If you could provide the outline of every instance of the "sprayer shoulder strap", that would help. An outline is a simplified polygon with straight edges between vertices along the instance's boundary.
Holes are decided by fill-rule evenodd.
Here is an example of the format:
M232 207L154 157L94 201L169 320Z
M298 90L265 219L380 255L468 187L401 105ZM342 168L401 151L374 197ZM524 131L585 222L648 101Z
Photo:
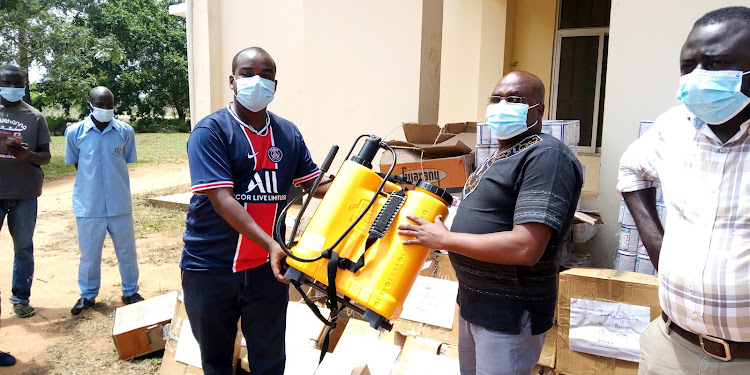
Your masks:
M332 326L331 325L330 321L323 316L320 310L316 304L310 299L302 289L300 284L298 281L292 280L291 282L292 284L302 297L304 301L317 318L324 324L328 326Z
M337 308L334 316L334 309L331 309L331 320L324 318L319 308L306 294L302 289L298 281L292 280L291 283L300 294L307 305L317 318L325 325L329 327L327 331L323 342L321 346L321 353L319 357L319 363L321 363L327 353L330 342L330 334L332 330L336 328L338 313L339 313ZM330 298L328 302L330 305ZM337 306L336 302L333 303Z

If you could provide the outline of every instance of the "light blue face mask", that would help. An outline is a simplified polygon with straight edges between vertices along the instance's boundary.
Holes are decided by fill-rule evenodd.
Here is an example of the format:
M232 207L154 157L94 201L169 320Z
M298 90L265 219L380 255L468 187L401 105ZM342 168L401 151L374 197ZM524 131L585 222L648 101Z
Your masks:
M700 69L696 69L680 77L680 85L676 97L683 102L689 111L702 120L709 124L722 124L735 116L750 103L750 98L741 92L742 76L750 72L734 71L729 70L721 71L712 71Z
M102 123L109 123L109 122L114 116L114 110L112 109L106 109L94 107L92 106L92 116L98 121Z
M487 105L486 121L495 137L501 140L506 140L514 137L524 132L535 125L537 122L527 127L527 120L528 110L540 104L538 103L531 107L523 103L512 103L502 100L501 102Z
M25 88L7 87L0 87L0 94L3 98L9 102L18 102L24 97L25 93Z
M239 78L235 77L234 83L237 90L236 97L242 106L253 112L258 112L267 107L274 98L275 86L275 82L256 75L251 77L245 77Z

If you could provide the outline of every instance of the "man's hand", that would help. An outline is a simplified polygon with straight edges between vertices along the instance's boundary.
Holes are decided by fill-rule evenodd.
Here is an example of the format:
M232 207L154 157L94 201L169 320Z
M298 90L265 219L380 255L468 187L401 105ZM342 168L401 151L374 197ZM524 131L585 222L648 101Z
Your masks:
M28 160L31 154L28 150L28 144L22 143L9 142L5 144L6 150L13 156L17 159L22 160Z
M433 224L421 218L410 215L407 218L416 223L418 225L406 224L398 226L398 234L405 236L413 237L413 239L401 241L405 245L420 245L432 249L444 249L444 238L451 233L442 222L442 215L437 216Z
M285 260L286 254L281 248L279 244L274 241L270 245L268 250L269 252L269 260L274 275L277 280L284 283L288 284L291 282L284 278L284 273L282 270L282 264Z

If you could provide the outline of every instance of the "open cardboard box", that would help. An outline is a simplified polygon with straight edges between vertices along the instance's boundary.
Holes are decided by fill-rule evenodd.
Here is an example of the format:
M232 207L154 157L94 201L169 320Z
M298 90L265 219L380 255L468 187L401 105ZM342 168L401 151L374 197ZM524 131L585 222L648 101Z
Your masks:
M181 296L176 301L173 310L173 315L171 322L167 328L168 339L164 348L164 354L160 368L159 374L164 375L203 375L203 370L199 367L177 361L176 355L180 338L183 332L183 327L189 327L184 323L189 321L184 305L184 301ZM233 368L236 373L239 364L239 360L241 343L241 333L238 325L238 334L235 343L233 358Z
M584 243L592 238L598 231L599 226L604 223L598 211L576 211L572 225L572 241L575 243Z
M408 179L415 182L420 179L446 189L450 192L457 192L462 189L468 177L474 169L474 157L473 152L476 141L477 123L472 122L446 124L442 127L434 124L425 124L407 123L403 125L406 141L391 140L387 143L392 146L396 154L396 164L393 173L403 175ZM393 155L387 151L382 154L380 162L380 170L384 173L388 171L393 161Z
M166 337L164 327L170 323L179 292L175 291L136 303L116 308L112 336L117 350L121 359L128 359L163 349L166 343Z

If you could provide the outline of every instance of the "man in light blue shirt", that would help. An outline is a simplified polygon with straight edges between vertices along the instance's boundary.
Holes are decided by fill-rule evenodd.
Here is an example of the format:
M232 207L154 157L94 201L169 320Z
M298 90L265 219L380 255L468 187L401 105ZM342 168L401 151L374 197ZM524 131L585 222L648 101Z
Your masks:
M90 91L88 105L92 115L66 129L65 163L76 165L77 175L73 191L73 213L76 218L79 247L81 253L78 280L80 291L80 298L71 310L72 315L78 315L83 310L93 306L99 291L101 276L101 257L105 234L109 233L114 245L122 281L122 300L126 305L144 300L138 293L138 268L132 212L132 204L127 164L136 162L135 133L131 126L114 119L114 96L108 88L99 86Z

